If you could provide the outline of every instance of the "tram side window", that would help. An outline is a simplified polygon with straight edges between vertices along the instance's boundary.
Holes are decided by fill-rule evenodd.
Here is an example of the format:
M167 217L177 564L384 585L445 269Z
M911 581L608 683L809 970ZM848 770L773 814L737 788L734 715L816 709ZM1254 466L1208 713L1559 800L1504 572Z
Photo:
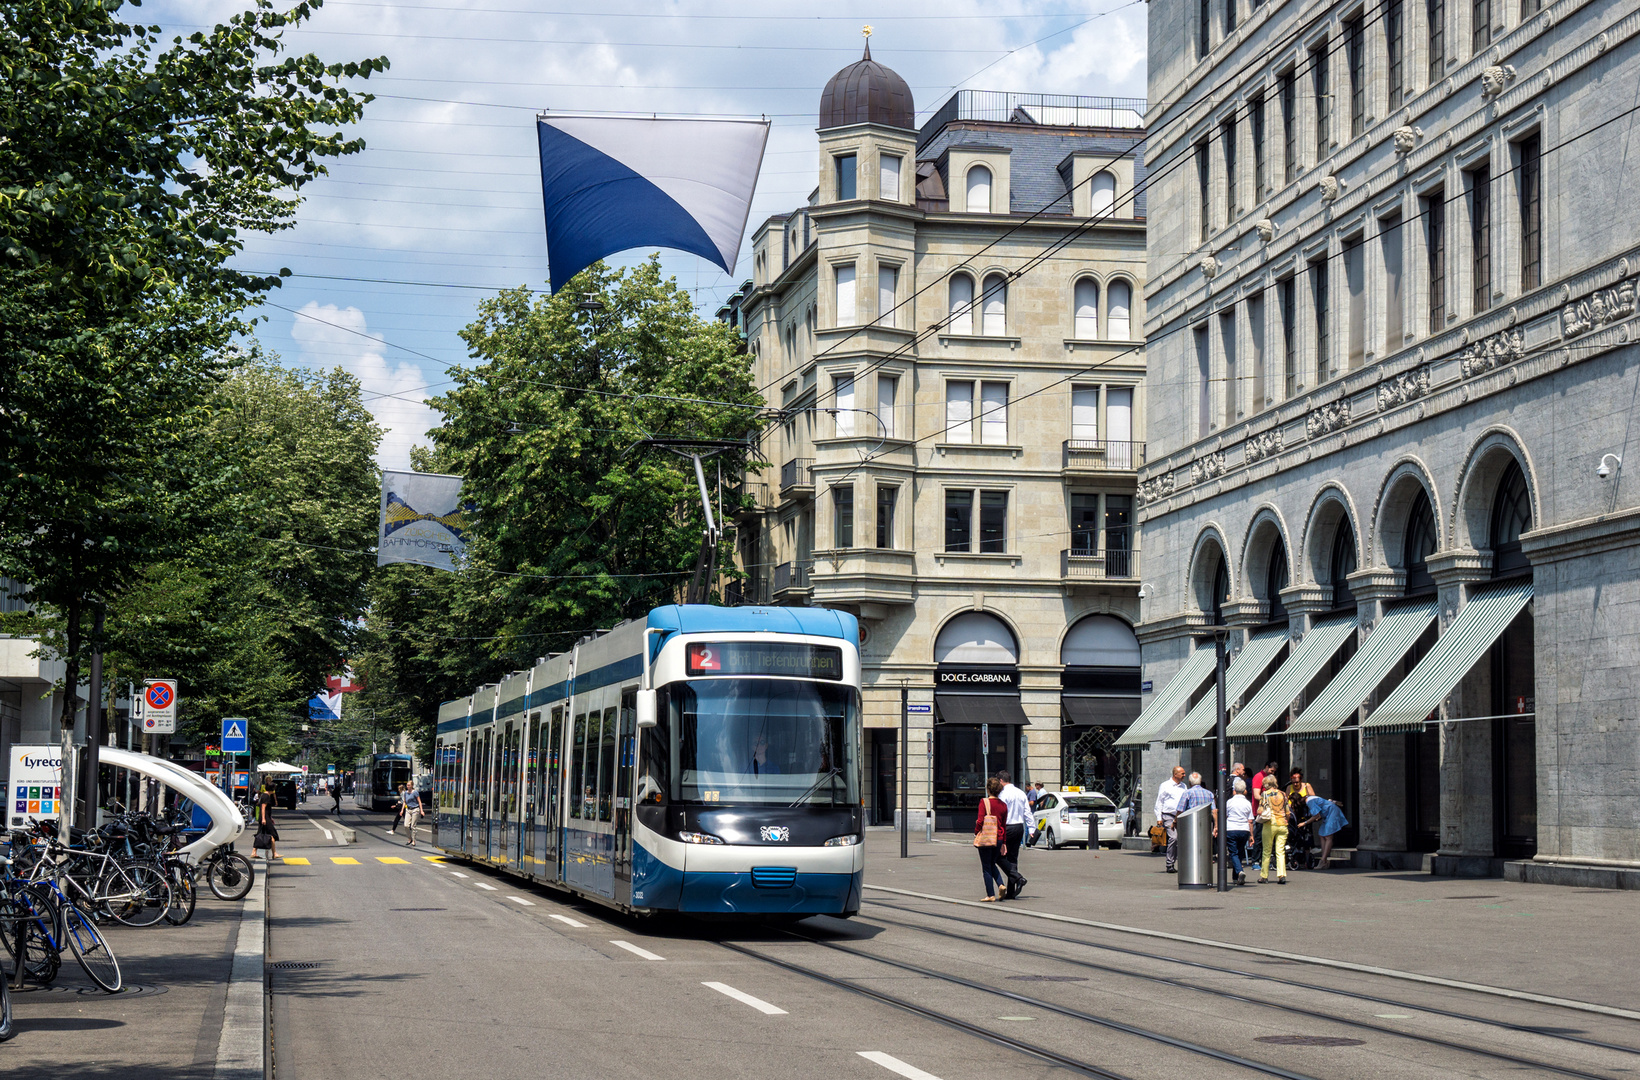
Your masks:
M636 805L665 805L668 800L671 771L670 725L663 722L642 729L639 733L639 762ZM665 709L664 697L658 707Z
M628 691L622 695L620 710L620 747L616 791L618 808L626 809L630 808L633 754L635 735L635 693Z
M618 728L618 709L614 706L604 709L600 762L598 810L598 820L608 822L613 820L614 781L616 769L617 734Z
M587 714L580 714L575 717L572 752L569 775L570 797L570 818L581 819L583 815L583 779L587 754Z

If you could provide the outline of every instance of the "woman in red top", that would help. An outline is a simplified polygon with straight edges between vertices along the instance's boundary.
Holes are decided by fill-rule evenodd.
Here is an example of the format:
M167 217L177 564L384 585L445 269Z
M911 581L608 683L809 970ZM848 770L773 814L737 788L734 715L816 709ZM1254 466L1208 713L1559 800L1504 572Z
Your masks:
M1000 779L992 778L987 783L988 796L979 803L975 826L975 846L979 853L987 895L984 901L995 901L1006 895L1005 877L999 861L1006 853L1005 832L1004 824L1007 818L1007 806L998 796L1002 787ZM983 831L987 816L994 816L994 844L981 844Z

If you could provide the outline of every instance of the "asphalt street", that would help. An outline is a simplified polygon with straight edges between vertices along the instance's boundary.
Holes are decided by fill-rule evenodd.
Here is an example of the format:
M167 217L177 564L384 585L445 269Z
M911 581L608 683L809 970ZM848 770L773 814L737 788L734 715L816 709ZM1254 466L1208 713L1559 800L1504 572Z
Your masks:
M1640 1068L1640 1020L1500 996L1524 985L1635 1010L1635 994L1580 993L1572 956L1502 980L1480 978L1508 970L1509 943L1483 920L1416 903L1438 898L1393 894L1400 884L1357 877L1353 891L1399 920L1369 936L1396 938L1394 970L1383 974L1311 964L1306 954L1389 967L1381 954L1326 932L1351 902L1349 875L1310 875L1281 890L1178 894L1141 853L1027 853L1028 898L1001 908L972 904L978 876L961 844L916 845L918 858L899 861L893 836L871 835L867 879L901 891L874 890L856 920L808 919L793 930L627 918L389 836L386 816L346 813L358 842L344 847L293 821L268 884L274 1075L280 1079L346 1076L648 1078L887 1077L987 1080L1025 1068L1031 1075L1173 1077L1189 1072L1282 1077L1625 1076ZM1481 883L1494 901L1539 896L1533 908L1593 906L1633 916L1634 897ZM1037 918L1057 911L1144 929L1148 923L1207 939L1198 944ZM1278 942L1299 960L1230 951L1207 941L1265 940L1272 924L1292 927ZM1402 891L1432 890L1465 904L1478 883L1422 878ZM1497 985L1498 994L1411 980L1423 973ZM1623 933L1603 962L1616 966L1635 946ZM1544 919L1558 938L1576 920ZM1484 961L1467 966L1453 957L1466 951ZM1420 921L1428 931L1419 965ZM1278 922L1257 922L1273 906Z

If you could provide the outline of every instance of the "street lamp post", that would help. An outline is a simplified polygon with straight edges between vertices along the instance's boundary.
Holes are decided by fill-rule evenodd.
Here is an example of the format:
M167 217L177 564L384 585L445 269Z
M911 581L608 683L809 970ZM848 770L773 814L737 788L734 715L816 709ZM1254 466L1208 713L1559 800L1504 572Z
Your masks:
M1215 649L1216 738L1215 742L1216 784L1216 796L1219 825L1217 832L1217 892L1229 891L1228 878L1227 793L1229 758L1227 742L1226 651L1228 628L1216 627L1214 633Z

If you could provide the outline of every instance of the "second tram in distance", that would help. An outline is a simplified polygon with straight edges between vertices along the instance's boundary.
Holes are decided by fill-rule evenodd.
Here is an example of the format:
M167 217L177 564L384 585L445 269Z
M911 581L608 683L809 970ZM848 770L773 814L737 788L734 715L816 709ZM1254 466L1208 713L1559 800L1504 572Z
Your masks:
M357 806L374 811L392 810L399 799L399 784L414 784L414 757L408 754L373 754L358 760L354 772L354 798Z
M446 851L631 912L677 911L708 916L854 915L859 907L863 872L858 624L851 614L818 609L670 605L630 622L440 708L435 766L435 842Z

